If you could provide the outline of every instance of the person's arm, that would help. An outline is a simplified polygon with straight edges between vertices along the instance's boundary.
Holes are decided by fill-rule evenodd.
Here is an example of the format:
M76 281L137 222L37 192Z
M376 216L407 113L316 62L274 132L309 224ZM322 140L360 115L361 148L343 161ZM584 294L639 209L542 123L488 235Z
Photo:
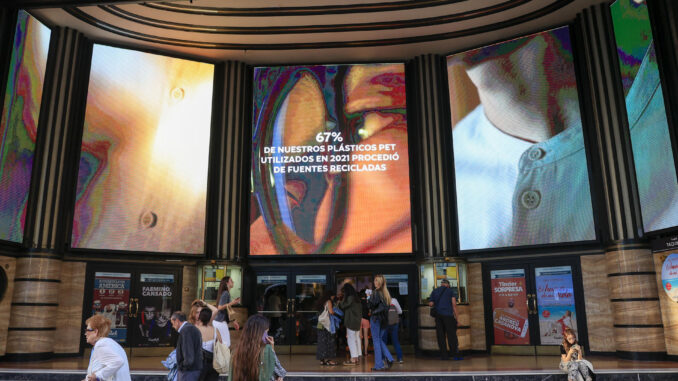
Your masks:
M99 379L104 380L113 376L124 364L124 360L116 353L114 348L108 343L103 342L98 346L96 356L99 362L104 367L94 372L94 376Z
M429 306L432 307L435 305L435 301L437 297L437 293L435 292L439 289L434 289L429 297Z
M459 324L458 320L458 316L457 307L456 297L453 296L451 299L451 302L453 310L455 320L457 320L457 325Z
M287 372L282 366L277 356L273 350L272 354L275 360L274 375L277 381L281 380L286 376Z
M334 312L331 300L328 300L326 303L327 309L328 307L329 314L334 314Z
M392 299L392 303L396 309L397 313L400 315L403 313L402 309L397 299L393 298Z
M183 341L182 350L183 363L184 367L194 366L195 358L193 351L194 346L196 339L201 337L199 330L196 328L194 332L185 332L184 343Z

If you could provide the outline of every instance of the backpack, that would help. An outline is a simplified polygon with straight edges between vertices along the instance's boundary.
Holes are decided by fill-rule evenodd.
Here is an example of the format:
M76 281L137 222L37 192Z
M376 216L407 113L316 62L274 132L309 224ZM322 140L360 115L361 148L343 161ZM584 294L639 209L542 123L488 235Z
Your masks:
M388 309L387 316L388 325L394 325L399 323L400 319L395 306L391 304Z

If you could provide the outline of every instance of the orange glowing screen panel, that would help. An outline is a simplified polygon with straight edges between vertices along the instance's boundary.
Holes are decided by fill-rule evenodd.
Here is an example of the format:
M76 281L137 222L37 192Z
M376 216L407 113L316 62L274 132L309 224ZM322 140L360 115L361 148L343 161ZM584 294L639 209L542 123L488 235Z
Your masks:
M360 65L327 65L254 68L251 180L250 255L412 253L410 189L404 64L364 64Z
M79 167L76 201L72 234L72 248L197 254L204 252L207 180L214 66L209 64L99 45L94 46Z

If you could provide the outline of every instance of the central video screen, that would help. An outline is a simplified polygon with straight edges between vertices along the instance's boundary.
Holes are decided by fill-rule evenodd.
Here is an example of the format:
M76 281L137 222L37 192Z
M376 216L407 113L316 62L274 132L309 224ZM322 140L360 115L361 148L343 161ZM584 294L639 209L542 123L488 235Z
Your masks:
M447 62L452 128L460 250L474 250L596 240L587 163L569 29L564 27L448 56Z
M409 164L404 63L378 64L259 67L254 70L252 153L251 174L250 255L259 255L412 253Z

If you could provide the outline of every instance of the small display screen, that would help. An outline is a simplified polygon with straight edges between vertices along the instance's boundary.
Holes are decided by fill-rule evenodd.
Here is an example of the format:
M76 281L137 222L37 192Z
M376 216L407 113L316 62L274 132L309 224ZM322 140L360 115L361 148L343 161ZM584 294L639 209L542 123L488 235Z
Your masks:
M596 240L588 172L569 29L564 27L448 56L447 63L451 117L460 250L470 250Z
M72 247L76 248L197 254L204 252L208 163L214 66L209 64L99 45L94 45L79 166L76 201L72 235Z
M665 107L652 32L646 2L641 0L618 0L611 5L611 11L627 112L644 232L661 230L678 226L678 185Z
M255 68L254 74L250 233L250 255L412 253L409 166L404 64L362 64L358 65L335 65L268 67Z
M0 122L0 239L15 242L22 242L27 204L34 158L39 114L45 77L51 30L24 11L20 10L15 30L9 72Z

